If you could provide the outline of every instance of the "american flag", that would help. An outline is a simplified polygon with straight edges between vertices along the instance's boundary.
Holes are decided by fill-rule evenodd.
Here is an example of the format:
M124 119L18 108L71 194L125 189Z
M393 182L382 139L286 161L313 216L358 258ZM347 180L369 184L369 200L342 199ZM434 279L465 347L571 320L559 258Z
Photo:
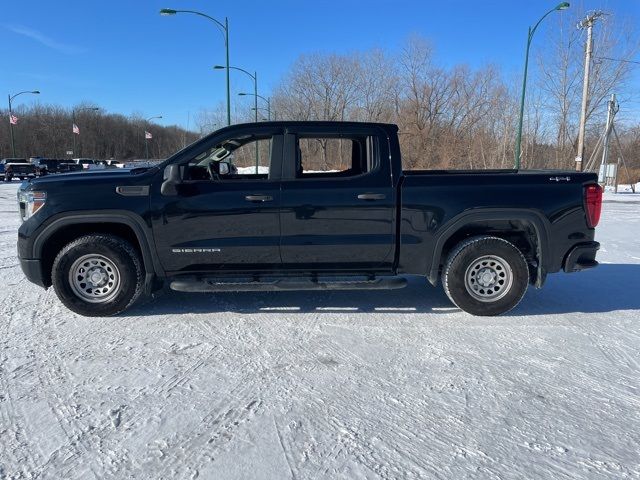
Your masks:
M10 116L10 123L14 125L18 124L18 117L12 114Z
M80 133L79 127L74 123L72 129L73 133L79 135Z
M146 131L145 132L145 139L152 139L152 134L150 132Z

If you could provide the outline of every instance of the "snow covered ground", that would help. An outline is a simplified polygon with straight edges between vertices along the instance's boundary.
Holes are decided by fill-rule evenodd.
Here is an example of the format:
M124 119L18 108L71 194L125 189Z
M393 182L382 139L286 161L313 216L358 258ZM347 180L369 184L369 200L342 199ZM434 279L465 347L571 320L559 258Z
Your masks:
M530 289L519 308L498 318L474 318L452 307L440 288L429 288L424 280L412 280L406 289L392 292L232 293L212 295L167 293L116 318L90 319L71 314L53 294L25 281L14 254L18 224L14 185L0 185L0 478L84 479L99 478L309 479L410 478L461 479L527 479L640 478L640 196L608 194L597 237L602 243L599 268L585 273L552 275L542 291Z

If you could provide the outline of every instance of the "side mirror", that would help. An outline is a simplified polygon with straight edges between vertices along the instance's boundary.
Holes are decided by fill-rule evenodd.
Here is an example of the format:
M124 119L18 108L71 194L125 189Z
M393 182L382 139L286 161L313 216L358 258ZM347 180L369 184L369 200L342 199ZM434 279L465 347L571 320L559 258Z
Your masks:
M219 162L219 175L229 175L231 171L230 163L226 162Z
M181 166L177 164L171 164L164 168L163 182L161 186L161 194L167 196L173 196L178 195L177 186L182 183Z

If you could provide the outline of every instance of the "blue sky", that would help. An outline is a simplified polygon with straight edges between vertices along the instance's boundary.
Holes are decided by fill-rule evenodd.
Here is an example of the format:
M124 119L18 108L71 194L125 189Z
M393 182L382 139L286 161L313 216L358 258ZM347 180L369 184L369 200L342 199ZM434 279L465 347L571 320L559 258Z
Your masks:
M251 71L258 71L261 94L267 96L299 54L315 52L345 53L377 47L393 52L398 50L409 35L417 33L433 41L438 61L444 65L464 63L477 67L487 63L500 64L507 78L518 77L522 68L527 27L556 4L555 0L417 1L255 1L112 0L108 2L68 0L63 2L22 0L4 3L0 20L0 92L4 95L27 89L40 89L40 97L20 96L20 102L40 101L68 106L90 101L112 112L149 116L161 114L164 118L158 123L186 125L189 111L192 116L201 108L216 108L225 98L224 71L212 71L211 65L224 63L224 46L220 32L207 20L191 15L162 17L157 13L161 7L198 10L221 20L229 16L231 63ZM577 0L571 8L601 9L636 23L640 23L640 0ZM252 88L251 79L232 71L233 104L249 101L234 94ZM555 26L549 18L540 28L532 49L543 48L544 30ZM637 68L635 79L640 80Z

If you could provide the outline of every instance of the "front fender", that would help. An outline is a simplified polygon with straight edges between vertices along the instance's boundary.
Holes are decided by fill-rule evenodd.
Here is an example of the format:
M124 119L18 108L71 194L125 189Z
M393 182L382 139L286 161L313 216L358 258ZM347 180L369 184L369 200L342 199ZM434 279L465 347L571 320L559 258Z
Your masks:
M91 223L112 223L125 225L132 229L140 246L146 271L162 277L165 272L153 252L155 247L152 230L138 214L129 211L115 210L102 210L98 211L74 211L58 214L47 220L33 232L28 234L22 230L28 225L26 221L19 229L19 256L22 258L41 259L43 249L48 239L61 229L71 225Z

